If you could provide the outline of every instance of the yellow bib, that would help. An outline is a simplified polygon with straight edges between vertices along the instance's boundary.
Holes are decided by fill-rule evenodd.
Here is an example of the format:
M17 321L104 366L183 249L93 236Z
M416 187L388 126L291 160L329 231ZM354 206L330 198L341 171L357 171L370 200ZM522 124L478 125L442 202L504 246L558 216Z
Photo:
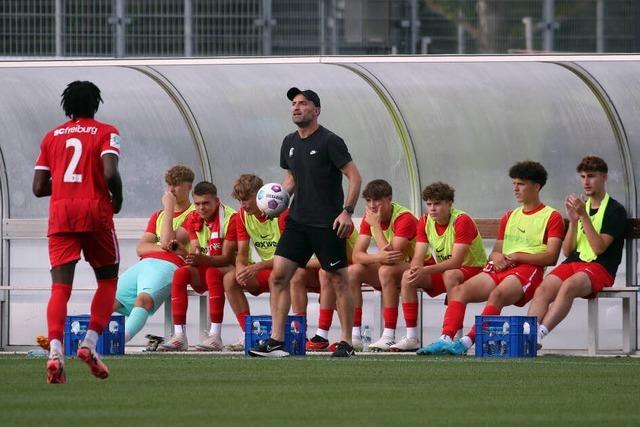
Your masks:
M426 218L425 231L429 241L429 245L433 248L437 262L441 262L451 258L455 239L455 219L465 212L452 208L449 222L445 231L442 235L438 235L436 228L436 222L428 214ZM480 234L478 233L471 244L463 262L463 266L479 267L483 266L488 262Z
M588 262L594 261L597 257L590 245L584 231L582 220L578 220L578 231L576 241L576 249L579 254L579 258L583 261ZM601 202L597 212L593 216L589 215L593 226L596 232L600 233L602 226L604 216L610 197L607 192ZM585 205L586 212L589 213L591 209L591 199L588 199Z
M174 231L178 229L184 222L186 218L189 214L195 210L195 207L192 203L187 209L178 216L174 217L172 225ZM160 245L160 232L162 224L162 221L165 215L164 211L161 211L158 216L156 222L156 244ZM187 251L190 245L187 243Z
M508 255L512 253L519 252L534 254L544 253L547 249L547 245L544 242L545 230L551 214L556 210L546 205L543 209L533 214L525 215L522 207L515 209L511 214L507 222L505 232L503 243L503 254Z
M196 233L200 247L208 250L209 246L209 240L213 238L218 238L223 241L228 228L230 217L236 212L233 209L220 203L218 210L219 231L217 236L212 236L211 231L203 219L203 225L200 230L196 231Z
M262 261L268 261L272 259L275 254L277 244L281 235L277 217L260 222L258 218L243 211L243 217L242 219L246 229L251 239L251 242Z

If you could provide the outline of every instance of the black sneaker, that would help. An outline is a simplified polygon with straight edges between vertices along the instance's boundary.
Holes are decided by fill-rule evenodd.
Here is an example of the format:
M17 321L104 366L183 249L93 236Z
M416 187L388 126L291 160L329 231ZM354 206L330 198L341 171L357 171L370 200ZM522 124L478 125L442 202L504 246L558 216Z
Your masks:
M331 357L350 357L355 356L355 351L352 345L351 345L344 341L340 341L342 342L339 342L336 349L331 355Z
M157 336L150 334L148 334L144 337L148 339L148 341L147 347L142 350L145 352L153 352L157 351L158 346L164 342L164 338L159 336Z
M257 345L249 351L249 355L253 357L260 357L277 358L286 357L290 355L285 349L284 342L278 341L270 338L262 343Z

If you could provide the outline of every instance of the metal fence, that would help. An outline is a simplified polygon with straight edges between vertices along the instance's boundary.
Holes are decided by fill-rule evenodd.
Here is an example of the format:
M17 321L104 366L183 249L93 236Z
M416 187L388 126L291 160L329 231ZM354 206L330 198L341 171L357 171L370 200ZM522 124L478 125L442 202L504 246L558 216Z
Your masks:
M582 52L640 52L640 1L628 0L161 0L0 0L0 56L74 57L280 55L456 53L496 53L538 51Z

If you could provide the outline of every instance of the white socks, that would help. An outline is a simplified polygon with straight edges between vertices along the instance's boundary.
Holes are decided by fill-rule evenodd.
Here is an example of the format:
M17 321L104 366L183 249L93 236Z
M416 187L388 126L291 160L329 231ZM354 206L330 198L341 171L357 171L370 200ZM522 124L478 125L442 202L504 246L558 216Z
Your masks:
M97 332L93 330L88 330L84 339L81 344L81 346L90 348L90 350L95 351L96 346L99 336Z
M316 334L317 335L323 338L328 340L328 334L329 332L330 331L318 328L317 327Z
M407 326L406 331L407 338L411 339L413 338L417 338L417 327L408 327Z
M54 339L50 341L50 357L57 356L62 357L64 353L64 352L61 341L57 339Z
M395 329L385 328L384 328L382 336L387 338L394 339L395 339Z
M174 325L174 332L177 336L177 334L182 334L186 333L186 325Z
M469 349L473 344L472 340L468 336L464 335L460 340L460 342L462 342L466 349Z
M221 335L221 323L211 323L211 325L209 335L217 335L217 336Z
M539 344L545 336L549 334L549 330L543 325L541 323L538 327L537 336L537 340Z
M353 326L352 329L352 338L356 338L356 336L359 340L361 337L361 328L358 326Z

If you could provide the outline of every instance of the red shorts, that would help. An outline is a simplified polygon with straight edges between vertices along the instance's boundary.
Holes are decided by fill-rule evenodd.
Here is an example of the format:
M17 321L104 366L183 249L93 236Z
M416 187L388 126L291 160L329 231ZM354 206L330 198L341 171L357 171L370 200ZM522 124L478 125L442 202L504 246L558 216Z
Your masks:
M552 274L564 281L576 273L583 272L588 275L591 285L592 293L584 298L589 299L595 298L603 288L612 286L614 282L614 278L610 274L602 265L596 262L569 262L567 263L562 263L552 270L549 274Z
M191 284L192 289L197 293L201 294L205 293L208 289L206 281L206 271L210 268L216 268L208 266L201 265L196 266L190 266L196 269L199 277L199 286L195 286L193 282Z
M437 273L431 275L431 279L432 285L430 289L424 290L430 297L434 297L447 292L444 284L443 277L443 273ZM483 267L474 267L464 266L459 269L463 274L463 282L483 271Z
M260 294L269 292L269 278L273 269L263 269L258 272L255 277L258 282L259 286L258 290L253 292L249 292L251 295L256 296L260 295Z
M119 248L115 229L97 231L70 233L56 233L50 235L48 241L50 264L52 268L69 263L79 261L81 252L84 258L94 269L117 264L119 263Z
M509 276L516 276L520 282L524 292L524 296L514 305L521 307L527 304L532 299L535 292L542 280L544 272L544 268L539 266L528 264L520 264L516 266L500 272L487 272L497 286L505 279Z

